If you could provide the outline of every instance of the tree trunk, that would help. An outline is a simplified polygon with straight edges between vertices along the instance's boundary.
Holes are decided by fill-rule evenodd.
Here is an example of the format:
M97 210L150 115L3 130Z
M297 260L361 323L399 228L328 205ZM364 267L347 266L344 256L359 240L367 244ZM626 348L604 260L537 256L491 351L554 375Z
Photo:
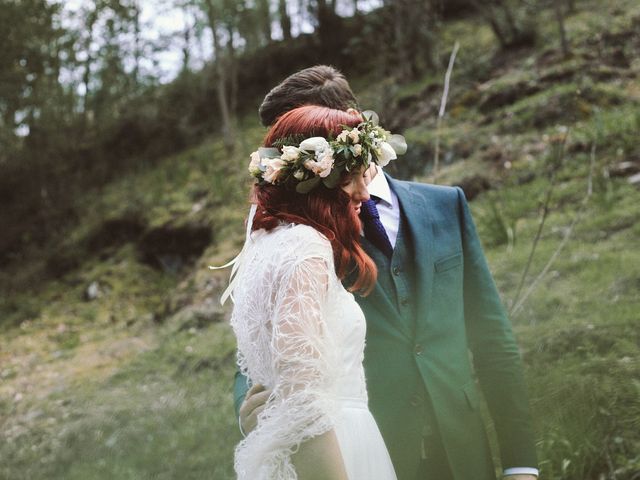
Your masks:
M411 77L411 66L407 50L406 12L406 0L396 0L393 5L394 37L394 47L392 50L394 58L390 63L396 66L396 71L400 77L406 79Z
M86 25L87 37L82 48L86 53L87 57L84 63L84 66L82 78L82 83L84 86L84 93L82 101L82 112L80 134L80 138L85 139L89 118L88 118L90 94L91 66L93 60L90 48L93 41L93 29L98 15L97 6L87 17Z
M134 69L132 73L134 85L134 91L138 90L140 79L139 77L140 73L140 60L142 56L141 43L140 14L140 7L136 1L133 7L134 37Z
M566 58L570 55L568 42L566 37L566 33L564 21L564 15L562 6L559 2L555 1L553 2L555 13L556 19L558 23L558 26L561 43L562 52L564 57Z
M514 42L520 37L521 33L520 29L511 10L508 5L501 0L494 0L495 2L503 12L508 30L509 31L510 43Z
M326 30L328 18L330 14L330 7L327 3L327 0L316 0L316 9L315 14L318 25L318 30L322 39L327 34Z
M182 72L187 72L189 69L190 57L191 29L192 27L186 24L183 33L184 47L183 45L182 52L183 56L182 63Z
M438 27L438 22L436 10L433 0L397 0L392 3L393 32L394 38L392 52L392 57L389 63L394 67L394 73L407 80L416 79L427 70L437 70L438 64L435 53L437 42L437 37L435 33Z
M227 61L229 93L229 109L232 119L235 119L237 112L238 86L238 72L236 54L235 48L233 43L234 33L234 27L229 20L226 25L227 27L227 32L229 39L227 46L228 53L227 57Z
M507 38L502 30L493 7L489 4L487 4L479 0L471 0L471 3L480 14L489 24L502 49L506 48L508 44Z
M260 0L257 3L258 14L260 18L258 19L264 43L270 43L272 36L271 25L270 0Z
M575 0L566 0L567 9L567 13L570 14L572 14L576 12L575 4Z
M232 153L235 147L235 134L231 117L229 105L229 98L227 92L227 83L225 63L225 56L220 40L216 15L215 8L211 0L207 0L206 4L209 24L212 34L213 47L214 51L214 63L217 88L217 95L222 123L223 143L228 153Z
M291 19L287 12L287 4L286 0L279 0L279 18L284 40L289 40L292 38L291 27Z

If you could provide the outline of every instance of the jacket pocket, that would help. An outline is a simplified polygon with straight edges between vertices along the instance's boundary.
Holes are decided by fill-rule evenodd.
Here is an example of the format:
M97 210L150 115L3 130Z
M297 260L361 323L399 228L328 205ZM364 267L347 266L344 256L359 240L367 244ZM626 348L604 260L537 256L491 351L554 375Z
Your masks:
M478 395L477 388L475 383L476 382L472 380L463 386L462 389L468 405L471 410L476 410L478 403Z
M459 252L452 255L447 256L438 260L436 260L435 265L435 271L438 273L454 268L462 263L462 254L463 253Z

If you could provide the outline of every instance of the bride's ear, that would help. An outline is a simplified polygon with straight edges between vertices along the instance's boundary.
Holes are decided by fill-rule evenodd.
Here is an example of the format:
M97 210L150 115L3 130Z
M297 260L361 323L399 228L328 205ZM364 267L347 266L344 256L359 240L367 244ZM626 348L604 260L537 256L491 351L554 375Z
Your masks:
M345 112L351 115L361 116L359 115L361 115L359 111L353 108L348 108Z

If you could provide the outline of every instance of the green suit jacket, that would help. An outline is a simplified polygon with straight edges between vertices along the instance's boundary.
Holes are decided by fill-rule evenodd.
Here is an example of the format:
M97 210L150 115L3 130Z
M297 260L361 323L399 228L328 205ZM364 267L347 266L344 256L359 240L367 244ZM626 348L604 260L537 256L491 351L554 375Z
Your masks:
M460 189L393 180L387 177L407 221L415 254L416 321L413 328L401 320L395 307L378 284L369 297L357 299L365 314L367 325L366 347L364 360L370 408L381 430L400 480L414 480L420 463L425 425L430 424L439 433L454 480L495 480L495 472L480 412L476 377L484 394L497 431L502 467L533 467L537 465L528 401L519 352L507 317L486 262L464 195ZM234 398L237 412L247 390L246 378L236 374Z

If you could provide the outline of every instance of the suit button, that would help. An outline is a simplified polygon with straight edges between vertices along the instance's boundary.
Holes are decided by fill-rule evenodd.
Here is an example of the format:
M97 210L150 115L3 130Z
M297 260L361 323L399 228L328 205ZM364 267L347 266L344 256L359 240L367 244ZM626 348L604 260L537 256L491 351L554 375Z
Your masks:
M410 405L414 407L417 407L421 405L422 403L422 399L419 395L415 395L415 396L411 398Z
M409 298L407 297L402 297L400 301L401 305L405 307L409 304Z
M401 271L402 271L400 267L398 266L394 266L392 270L393 274L396 276L400 275Z
M421 344L416 344L414 348L414 351L416 355L422 355L423 351L423 348Z

